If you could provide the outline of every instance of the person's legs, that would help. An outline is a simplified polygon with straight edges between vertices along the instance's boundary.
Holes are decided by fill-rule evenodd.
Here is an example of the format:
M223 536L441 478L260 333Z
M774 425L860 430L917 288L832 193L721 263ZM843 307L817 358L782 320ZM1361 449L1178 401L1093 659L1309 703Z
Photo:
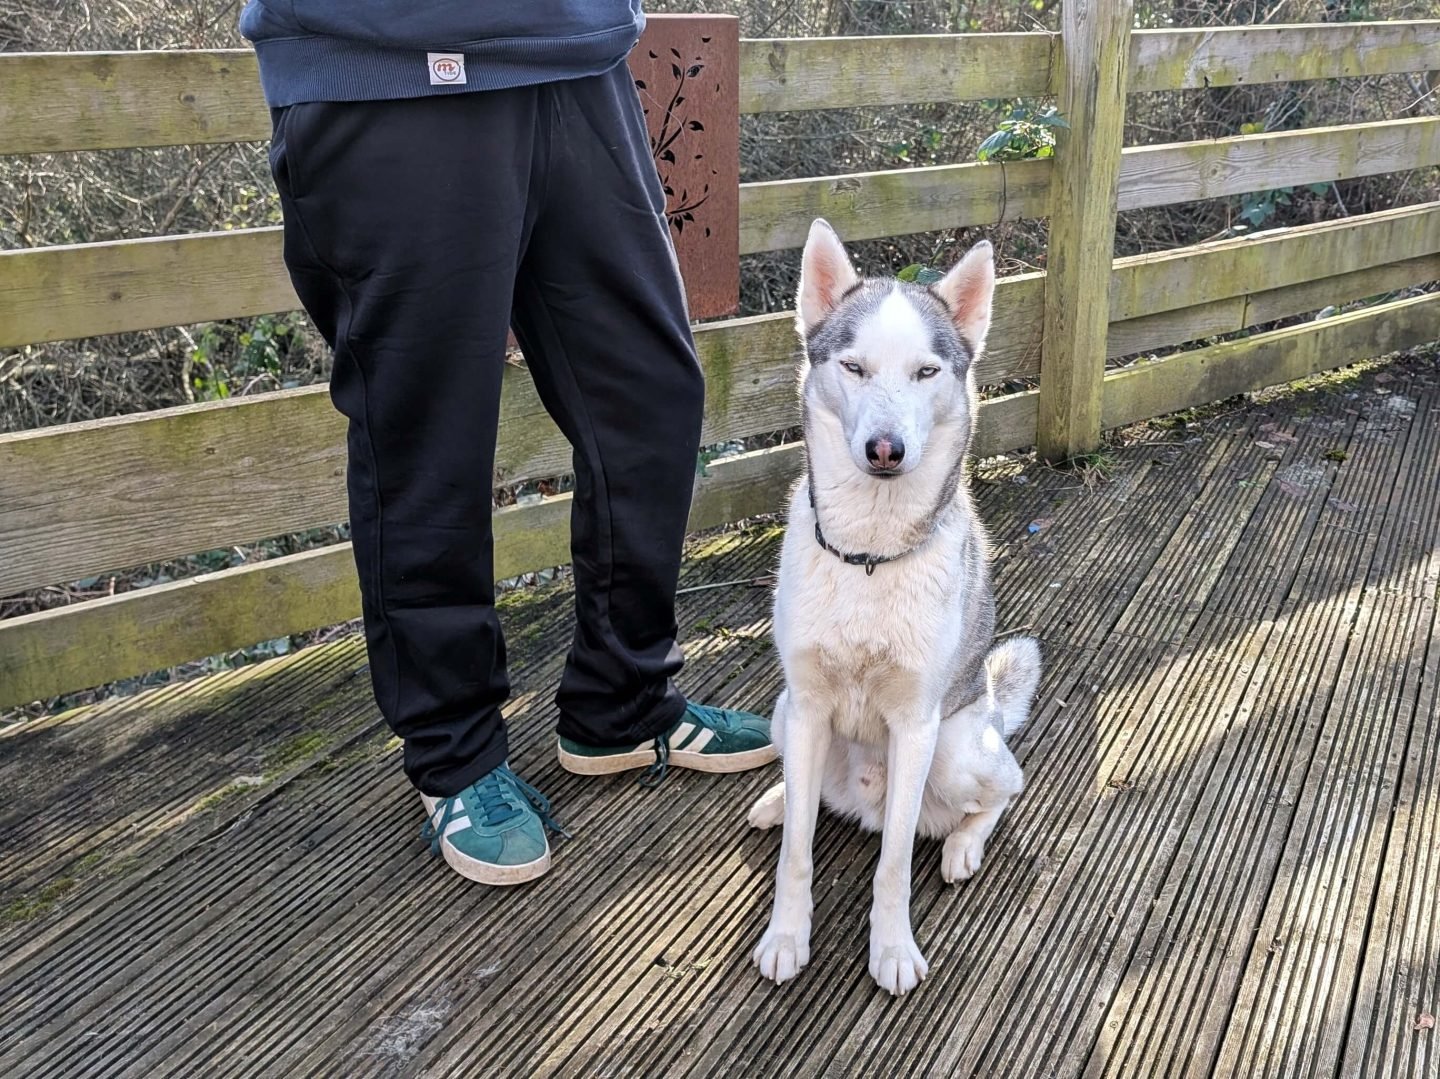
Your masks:
M387 722L405 742L405 768L415 786L426 796L452 796L507 759L506 735L499 710L508 693L504 645L493 602L491 517L494 455L501 380L515 274L526 244L528 206L542 178L533 173L538 91L530 89L405 101L299 105L277 114L272 161L285 215L285 259L301 301L336 354L331 386L334 404L349 419L348 499L375 698Z
M547 86L540 95L547 184L516 284L515 330L545 404L573 445L576 489L571 523L578 626L558 694L561 764L573 771L599 775L659 760L714 771L737 771L773 760L767 724L755 717L690 706L672 682L683 662L676 640L675 594L694 481L704 405L704 385L689 324L688 310L643 115L628 69L623 65L604 75Z
M571 651L558 693L560 735L600 745L635 744L675 725L686 704L671 682L683 662L676 640L674 598L696 464L705 389L692 342L684 293L662 215L663 200L628 72L624 65L607 75L546 86L541 96L547 182L531 239L516 282L515 331L543 400L574 448L576 483L571 527L577 622Z

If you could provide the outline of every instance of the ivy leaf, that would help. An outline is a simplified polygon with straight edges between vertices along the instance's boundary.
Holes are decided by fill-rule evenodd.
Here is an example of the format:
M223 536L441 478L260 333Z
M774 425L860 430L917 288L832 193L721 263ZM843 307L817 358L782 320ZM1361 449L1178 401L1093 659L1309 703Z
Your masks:
M701 121L695 120L691 120L688 124L689 129L693 131L703 131L704 127Z
M692 78L697 76L703 70L704 64L695 64L688 69L687 76Z
M635 80L635 86L640 90L646 90L648 85L642 80Z
M672 64L672 74L677 79L681 79L683 75L682 69L676 64Z

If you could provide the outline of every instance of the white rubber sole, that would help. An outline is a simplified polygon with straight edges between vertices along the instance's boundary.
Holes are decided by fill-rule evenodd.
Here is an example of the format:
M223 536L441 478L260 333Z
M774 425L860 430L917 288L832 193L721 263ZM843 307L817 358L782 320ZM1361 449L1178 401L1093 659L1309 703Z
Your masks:
M511 886L525 883L543 876L550 868L551 854L547 838L544 854L532 862L509 866L500 866L470 858L442 837L440 848L444 860L453 870L466 879L490 886ZM437 799L421 794L427 817L433 817Z
M746 771L761 767L777 759L778 754L774 746L770 745L749 751L730 754L709 754L684 750L672 750L668 758L670 766L717 774L725 774ZM557 754L559 762L565 770L574 774L590 776L608 775L650 766L655 762L654 750L649 746L626 753L594 757L569 753L557 740Z

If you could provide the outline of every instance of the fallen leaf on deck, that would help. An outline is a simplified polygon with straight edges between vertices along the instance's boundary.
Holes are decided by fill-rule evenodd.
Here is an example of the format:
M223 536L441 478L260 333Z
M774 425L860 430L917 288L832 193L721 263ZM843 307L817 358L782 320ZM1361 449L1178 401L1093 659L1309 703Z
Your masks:
M1427 1013L1423 1013L1417 1017L1414 1030L1429 1030L1434 1028L1436 1024L1436 1020L1434 1015Z
M1348 454L1345 450L1339 449L1329 449L1322 455L1325 460L1337 462L1342 462L1348 459Z

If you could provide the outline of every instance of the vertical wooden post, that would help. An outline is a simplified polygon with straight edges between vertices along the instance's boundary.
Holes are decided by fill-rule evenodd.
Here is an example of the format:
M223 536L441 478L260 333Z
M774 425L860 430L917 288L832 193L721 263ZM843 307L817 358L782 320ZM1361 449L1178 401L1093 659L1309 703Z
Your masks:
M1063 0L1059 75L1055 83L1059 109L1070 128L1058 131L1052 187L1045 301L1044 333L1038 409L1037 449L1042 458L1056 463L1095 450L1101 434L1101 410L1117 200L1134 0Z

